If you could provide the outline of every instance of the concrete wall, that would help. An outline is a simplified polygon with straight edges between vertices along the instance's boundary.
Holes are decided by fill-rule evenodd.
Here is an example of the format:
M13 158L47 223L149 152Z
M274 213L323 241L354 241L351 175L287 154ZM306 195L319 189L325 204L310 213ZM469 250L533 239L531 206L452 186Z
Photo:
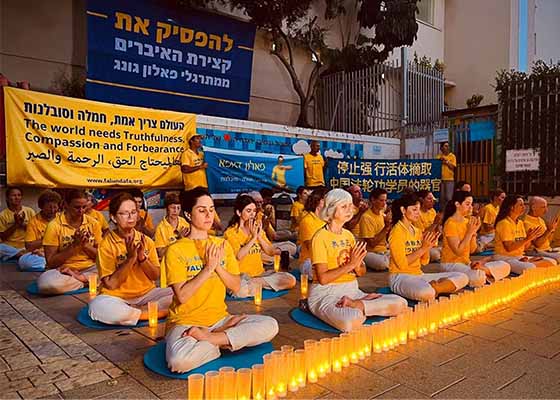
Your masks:
M560 1L556 0L536 0L535 23L535 35L534 39L536 46L536 59L541 59L547 62L551 61L555 63L560 61L560 47L558 43L560 39Z
M497 99L493 87L496 71L503 68L509 68L517 62L517 53L512 54L515 44L511 44L518 31L511 32L511 21L516 19L517 12L512 9L512 4L516 4L518 0L468 0L447 0L445 6L445 35L444 58L446 66L445 75L446 79L456 83L456 87L446 90L446 100L449 106L456 108L464 108L466 100L476 93L484 95L482 105L495 103Z

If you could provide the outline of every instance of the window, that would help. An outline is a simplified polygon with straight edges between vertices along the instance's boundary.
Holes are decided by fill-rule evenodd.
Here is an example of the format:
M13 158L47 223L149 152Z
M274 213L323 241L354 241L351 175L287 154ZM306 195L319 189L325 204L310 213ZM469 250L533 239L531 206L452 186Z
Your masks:
M418 10L417 19L429 24L434 25L434 0L420 0L417 4Z

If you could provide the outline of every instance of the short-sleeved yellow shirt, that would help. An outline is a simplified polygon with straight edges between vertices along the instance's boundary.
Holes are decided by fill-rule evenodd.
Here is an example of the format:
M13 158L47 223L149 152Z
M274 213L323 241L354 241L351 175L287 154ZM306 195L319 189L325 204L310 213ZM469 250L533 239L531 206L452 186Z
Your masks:
M373 238L383 230L385 226L384 215L383 213L379 214L375 214L370 208L361 216L358 226L359 230L358 237L362 239L369 239ZM379 253L383 253L387 251L386 240L386 234L378 244L373 247L367 246L367 251L372 252Z
M193 189L197 187L208 187L207 178L205 169L200 169L190 173L183 173L183 181L185 190L189 190ZM190 167L196 167L202 165L204 162L204 153L200 150L196 153L190 148L183 151L181 159L181 165L186 165Z
M21 249L25 247L25 239L26 229L17 228L8 239L2 242L7 245L13 247L17 249ZM13 225L15 221L14 216L14 212L8 208L6 208L0 212L0 232L4 232ZM22 206L21 214L23 212L24 216L25 224L28 224L31 219L35 214L35 211L29 207Z
M241 260L239 260L239 271L253 277L261 275L264 271L262 259L262 249L260 244L256 241L251 248L246 256ZM225 231L224 236L231 246L236 256L240 249L250 241L250 237L241 230L238 225L235 225L230 227ZM261 238L270 243L266 237L265 233L261 231Z
M154 228L154 223L151 214L146 210L141 209L138 214L139 218L144 219L144 223L145 227L151 230L155 229Z
M91 209L89 213L87 215L94 218L94 219L98 221L103 232L104 231L108 229L109 229L109 225L103 214L99 211L94 209Z
M520 219L516 222L509 217L506 217L497 223L495 233L495 254L503 256L520 257L524 255L525 250L523 246L513 251L509 252L505 249L503 242L508 241L521 241L526 238L526 234L523 221Z
M461 242L466 235L468 227L469 219L465 218L460 222L450 217L444 224L443 233L443 241L441 257L441 263L460 263L468 265L471 263L470 254L476 250L477 246L475 234L472 236L470 246L466 248L461 256L456 255L451 248L448 241L450 237L458 237Z
M42 217L41 213L37 213L36 215L31 218L27 225L25 237L25 242L33 242L42 239L44 235L47 226L49 222Z
M429 263L429 252L427 252L413 263L409 264L406 257L422 247L422 232L412 224L412 232L406 227L402 221L399 221L392 229L389 236L389 243L390 259L389 272L395 274L400 273L418 275L422 274L421 266Z
M436 209L432 208L427 211L420 210L420 215L418 220L413 224L418 228L419 228L422 233L431 226L432 226L435 220L436 214Z
M226 287L215 271L185 303L181 304L175 295L169 309L168 324L203 326L207 327L211 326L228 315L227 308L225 301ZM209 241L220 246L224 239L211 236L205 240L194 240L187 238L181 239L169 247L163 262L169 285L185 282L194 278L204 267L206 263L205 258L206 246ZM218 268L224 268L232 274L239 274L238 263L231 247L226 240L225 247L225 256Z
M180 217L178 219L178 224L176 229L168 222L167 218L164 217L158 225L157 225L154 238L156 248L164 248L176 242L180 238L179 233L182 229L189 229L190 225L184 218Z
M296 200L292 205L290 213L290 216L293 220L295 217L295 221L296 222L292 221L291 226L291 230L295 232L296 231L298 230L298 226L304 212L304 204L302 203L298 200Z
M70 225L67 220L64 212L61 212L48 224L43 237L43 246L56 246L60 252L70 246L71 246L76 229ZM67 259L60 267L67 267L79 270L86 269L95 264L95 260L90 258L81 247L77 247L75 253ZM94 246L98 245L101 241L102 237L101 229L97 221L91 217L84 215L79 229L88 231L91 235L89 243Z
M481 223L486 224L492 226L487 230L483 224L478 232L482 235L487 235L495 232L494 224L499 211L499 206L495 207L492 203L487 204L481 209L480 214Z
M311 245L307 246L304 242L311 241L314 235L324 226L325 226L325 222L318 217L314 212L308 212L303 215L300 221L299 225L298 240L301 246L301 249L299 259L303 261L312 258L311 251Z
M546 230L547 228L546 222L540 217L534 217L529 214L525 215L523 220L524 224L525 232L532 228L538 227L540 226ZM550 239L548 239L543 242L543 244L537 248L532 245L528 250L547 251L551 249Z
M349 261L352 249L355 244L355 240L354 236L350 231L343 229L342 233L338 234L331 232L326 226L317 231L312 240L312 253L311 257L313 265L320 264L326 264L329 271L335 269ZM351 282L356 279L355 273L351 272L341 276L331 283L335 284ZM318 283L317 273L314 267L313 272L314 276L313 279L315 283Z
M317 153L314 157L312 154L308 153L304 155L305 185L313 187L316 186L324 186L325 184L323 169L325 164L325 162L321 154Z
M273 168L271 177L272 181L276 182L278 185L283 187L286 186L286 170L285 166L281 166L277 165L273 167Z
M448 166L444 164L442 164L442 168L441 179L444 181L453 181L454 179L454 170L453 170ZM446 160L456 167L457 164L456 157L453 153L449 153L448 155L444 155L441 153L439 153L436 158L442 160Z
M112 230L105 237L101 242L98 249L97 266L100 280L113 274L125 261L128 255L125 240ZM139 297L145 295L151 290L155 288L155 284L145 274L140 266L137 263L129 269L125 279L118 288L111 290L101 284L101 294L113 296L125 299L129 299ZM147 236L135 230L134 237L135 246L143 240L145 248L144 255L155 265L159 267L159 261L153 240Z

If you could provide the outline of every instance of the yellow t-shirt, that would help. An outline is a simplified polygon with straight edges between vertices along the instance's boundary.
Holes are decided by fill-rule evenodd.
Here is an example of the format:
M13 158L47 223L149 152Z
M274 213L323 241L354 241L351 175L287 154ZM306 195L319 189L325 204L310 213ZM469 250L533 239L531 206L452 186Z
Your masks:
M385 226L384 215L383 213L379 214L374 214L372 210L368 209L361 217L358 225L359 230L358 237L364 239L368 239L373 238L383 230ZM367 246L367 252L383 253L387 251L386 240L386 234L382 239L377 245L373 247Z
M87 215L93 218L98 221L103 232L104 231L108 229L109 229L109 225L103 214L97 210L93 209L91 209L89 213Z
M127 257L126 242L115 232L111 230L99 244L97 260L97 266L100 280L113 274L125 261ZM101 294L113 296L125 299L129 299L143 296L151 290L155 288L155 284L145 274L140 266L136 262L128 271L124 280L118 288L111 290L101 285ZM144 255L149 258L152 263L159 267L159 261L153 240L147 236L135 230L134 237L134 244L137 245L142 239L145 247Z
M296 222L294 223L292 220L291 226L291 230L295 232L296 231L298 230L298 226L304 212L304 204L303 204L298 200L296 200L292 205L290 213L290 218L295 218Z
M305 212L302 217L299 224L298 240L301 247L301 249L299 258L302 262L311 257L311 246L308 247L305 243L307 241L311 241L314 235L324 226L325 226L325 222L318 217L314 212Z
M155 229L154 228L154 225L152 217L147 210L145 210L141 209L138 214L139 218L144 219L145 223L144 222L145 227L151 230Z
M226 287L215 271L185 303L181 304L175 295L169 309L168 324L203 326L207 327L211 326L228 315L227 308L225 301ZM209 241L219 246L225 239L210 236L207 240L194 240L186 238L181 239L169 247L163 262L169 285L191 280L202 270L205 264L204 260L206 245ZM225 242L225 256L218 268L224 268L232 274L239 274L238 262L229 243Z
M318 154L314 156L309 153L304 155L304 158L305 186L324 186L325 184L323 170L325 163L322 155L318 153Z
M442 164L442 168L441 179L444 181L453 181L454 179L454 170L453 170L448 166L444 164ZM444 155L441 153L439 153L436 158L442 160L446 160L456 167L457 163L456 160L456 156L452 153L447 154L449 155Z
M180 217L178 219L178 224L176 229L168 222L167 218L164 217L158 225L157 225L154 238L156 249L164 248L176 242L180 237L179 232L184 228L189 229L190 225L184 218Z
M17 249L21 249L25 247L25 238L26 230L18 227L7 240L1 242ZM0 232L6 231L9 227L13 225L15 221L14 216L14 212L8 208L6 208L0 212ZM28 224L31 219L35 214L34 210L26 206L22 206L22 210L19 212L22 213L23 211L24 216L25 224Z
M262 258L262 249L257 240L253 245L246 256L241 260L239 260L239 270L241 273L245 273L252 277L258 276L264 273ZM243 232L237 225L229 227L225 232L224 237L231 246L235 255L238 253L241 248L250 241L250 237ZM262 239L270 243L266 237L265 233L261 232Z
M200 169L190 173L183 173L183 181L185 190L189 190L193 189L197 187L208 187L207 178L205 169ZM197 154L189 148L183 151L181 159L181 165L186 165L190 167L196 167L202 165L204 162L204 153L200 149Z
M422 245L422 231L413 225L412 232L406 227L402 221L399 221L392 229L389 236L390 263L389 268L390 273L395 274L402 273L407 274L418 275L422 274L421 266L429 263L429 252L426 252L422 257L411 264L408 263L406 256L420 249Z
M43 246L56 246L60 252L70 246L71 246L76 229L69 225L64 212L60 212L47 226L43 239ZM87 269L95 264L95 260L90 258L81 247L77 247L76 252L65 261L60 267L68 267L79 270ZM89 242L92 246L96 246L101 242L102 236L101 228L96 220L84 214L80 230L87 230L91 235Z
M27 225L25 236L25 242L33 242L43 238L47 226L49 222L42 217L41 213L38 213L30 219Z
M499 206L495 207L492 203L487 204L481 209L480 214L481 223L491 225L491 229L485 229L483 224L478 232L482 235L490 234L495 232L494 224L499 211Z
M511 252L507 252L502 242L509 241L521 241L526 238L526 234L524 226L524 222L520 219L516 222L509 217L507 217L498 222L495 229L495 254L503 256L520 257L524 255L525 250L523 246Z
M312 253L311 257L313 265L320 264L326 264L329 271L335 269L349 261L351 250L355 243L354 235L349 231L344 228L341 234L337 234L330 231L325 227L316 232L312 240ZM343 275L331 283L335 284L351 282L356 279L355 273L351 272ZM313 267L314 282L318 283L317 273Z
M413 224L418 228L419 228L422 233L431 226L432 226L435 220L436 214L436 209L432 208L425 212L421 210L420 211L420 215L418 220Z
M529 231L529 229L541 226L546 230L547 228L546 222L542 218L538 217L534 217L527 214L525 215L523 220L525 231ZM550 239L547 239L542 245L537 248L534 246L532 244L528 250L532 250L536 249L538 251L547 251L551 249Z
M286 179L285 174L286 176L286 170L284 166L279 166L277 165L273 167L273 168L271 177L272 181L276 182L279 186L286 186Z
M441 263L460 263L468 265L471 263L470 254L476 250L477 246L475 235L472 236L470 246L466 248L461 256L457 256L452 250L449 245L448 238L451 237L458 237L461 242L466 235L468 227L469 219L465 218L461 222L457 221L453 218L449 218L445 223L443 230L443 243L441 257Z

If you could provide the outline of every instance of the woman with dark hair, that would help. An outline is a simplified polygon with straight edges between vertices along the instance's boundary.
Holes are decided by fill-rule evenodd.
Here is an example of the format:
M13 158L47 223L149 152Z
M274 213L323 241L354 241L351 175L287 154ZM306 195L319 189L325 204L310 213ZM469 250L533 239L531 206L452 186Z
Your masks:
M153 301L158 303L158 318L166 317L172 298L172 290L168 288L158 288L154 283L160 276L160 267L154 242L148 237L135 229L137 214L136 204L133 197L127 193L121 193L111 199L109 206L110 219L115 224L116 228L108 233L99 245L97 261L97 265L100 282L100 295L91 301L89 305L89 316L93 319L109 325L136 325L138 321L148 319L147 303Z
M58 213L55 217L47 226L43 239L43 245L45 254L47 271L40 275L37 281L39 292L45 294L61 294L66 292L80 289L88 284L88 276L97 273L95 262L97 255L97 247L102 238L101 227L96 220L86 215L87 203L87 194L82 190L72 189L65 192L65 212Z
M154 236L155 230L153 220L149 212L146 207L145 203L144 194L140 189L135 188L127 191L129 192L136 202L138 215L136 226L135 229L151 238Z
M353 203L351 194L343 189L333 189L326 194L323 207L320 214L326 225L313 236L312 243L313 281L310 287L308 302L310 311L317 317L341 331L348 332L353 330L362 325L366 317L375 315L386 316L393 316L404 312L407 308L407 301L398 295L390 294L366 293L359 288L357 277L365 275L366 271L364 260L367 253L365 242L356 242L352 233L343 227L353 216Z
M321 187L314 190L307 198L304 211L299 224L298 239L298 243L301 247L299 256L300 264L300 271L310 277L312 272L311 257L312 259L311 248L312 239L316 232L326 224L319 216L324 204L324 197L328 190L323 187Z
M97 201L92 193L87 193L88 200L86 214L87 215L97 220L101 227L103 236L107 234L110 228L108 223L103 214L99 211L93 208L96 205Z
M303 186L299 186L296 191L297 199L293 203L290 212L290 217L291 223L290 230L293 232L297 232L299 229L299 223L304 214L306 201L310 193L310 190Z
M6 199L7 207L0 212L0 248L0 260L6 260L11 258L15 258L19 261L25 252L25 239L26 229L29 222L35 215L35 211L31 208L22 205L23 194L21 188L13 186L6 188Z
M390 261L389 270L390 274L389 279L390 287L393 292L413 300L426 301L433 300L438 294L455 292L468 284L468 278L465 274L458 272L434 273L423 273L421 266L429 262L430 249L437 245L440 234L436 231L427 231L423 237L420 230L413 224L418 220L420 213L420 203L418 197L412 194L403 196L392 204L393 227L389 236Z
M532 241L542 235L545 229L540 226L525 231L524 224L520 217L525 213L525 204L522 196L516 195L507 195L502 204L496 218L495 227L495 251L494 260L505 261L511 266L511 271L517 274L521 274L524 270L537 267L545 267L556 265L555 260L545 257L526 257L525 252L531 245Z
M437 213L434 207L436 200L432 192L426 190L422 190L415 193L420 202L420 214L418 220L414 223L415 227L419 228L422 234L426 233L428 231L441 231L442 216L441 213ZM439 262L441 257L441 246L437 246L430 249L430 262Z
M503 190L498 188L490 193L490 203L486 204L480 211L481 225L479 232L478 240L480 249L483 250L493 246L495 234L495 221L501 205L505 199L506 195Z
M262 228L262 223L256 219L257 208L254 200L248 195L237 196L234 206L234 213L228 227L223 236L230 244L239 262L239 270L241 274L241 286L238 292L231 292L234 297L242 298L249 297L254 295L256 285L261 285L262 288L278 291L292 288L297 284L294 276L286 272L264 271L262 256L263 251L270 256L280 255L280 251L274 248L266 236Z
M189 228L189 224L181 214L181 202L178 194L174 193L168 193L165 198L164 203L166 215L157 226L154 239L159 258L163 257L168 246L179 239L188 235Z
M480 260L472 263L469 255L477 250L476 234L481 225L480 218L472 216L473 198L471 192L455 191L451 200L447 204L444 215L443 244L440 269L445 272L463 272L469 277L469 286L474 287L479 287L484 285L486 281L493 282L507 277L510 272L510 265L504 261L492 261Z
M188 236L169 246L163 262L168 284L172 287L174 295L169 311L166 340L166 361L172 372L186 372L220 357L220 348L235 351L248 346L255 346L271 340L278 332L278 325L275 319L262 315L229 315L225 301L226 289L233 292L239 291L241 285L237 259L227 240L207 235L212 226L215 212L214 203L207 190L199 187L182 195L182 209L190 221L191 227Z

